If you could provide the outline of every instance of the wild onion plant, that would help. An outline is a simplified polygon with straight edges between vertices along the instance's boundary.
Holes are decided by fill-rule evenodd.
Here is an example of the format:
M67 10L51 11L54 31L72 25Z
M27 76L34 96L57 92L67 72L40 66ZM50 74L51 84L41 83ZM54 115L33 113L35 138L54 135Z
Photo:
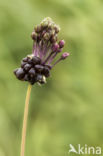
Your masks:
M15 70L14 69L14 73L17 78L18 79L22 81L28 81L29 83L28 87L27 92L25 103L24 117L23 124L22 132L21 147L21 151L20 156L24 156L25 147L26 131L27 126L28 110L30 96L32 85L34 85L36 83L41 84L45 84L46 82L46 78L50 77L50 73L54 66L62 60L66 59L69 55L69 53L65 52L61 55L59 59L57 59L54 63L54 60L59 53L61 53L63 48L65 44L65 42L64 40L60 40L58 43L58 39L57 37L60 30L60 27L53 22L51 18L47 17L39 25L35 27L33 33L32 31L31 37L33 41L33 45L32 54L28 55L24 58L22 59L21 63L21 67Z

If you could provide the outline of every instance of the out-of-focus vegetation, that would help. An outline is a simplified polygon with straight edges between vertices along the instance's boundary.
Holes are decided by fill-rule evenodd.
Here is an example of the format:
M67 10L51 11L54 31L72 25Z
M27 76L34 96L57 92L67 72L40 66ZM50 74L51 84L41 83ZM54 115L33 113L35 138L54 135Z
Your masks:
M0 0L0 156L19 156L22 122L25 96L27 87L27 83L23 83L15 78L12 71L20 65L20 60L28 54L32 52L32 42L30 35L35 25L39 23L45 17L50 16L55 22L61 26L61 31L59 37L66 40L66 45L64 51L70 51L71 53L70 57L65 61L56 66L52 73L51 77L46 85L41 87L37 86L38 85L33 86L30 104L26 146L26 156L68 156L69 144L77 145L78 144L92 146L102 146L103 142L103 1L101 0L27 0Z

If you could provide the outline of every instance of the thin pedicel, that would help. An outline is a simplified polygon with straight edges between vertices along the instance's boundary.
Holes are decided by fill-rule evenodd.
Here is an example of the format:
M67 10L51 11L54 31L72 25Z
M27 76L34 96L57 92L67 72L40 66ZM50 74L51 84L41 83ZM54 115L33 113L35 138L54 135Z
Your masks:
M65 42L64 40L60 40L58 43L58 34L60 30L60 27L54 23L50 17L46 17L38 26L35 27L33 33L32 31L31 37L33 41L33 45L32 54L28 55L24 58L22 59L21 63L21 67L14 70L14 75L15 73L16 78L22 81L28 81L29 83L25 104L24 116L22 133L21 150L21 155L19 156L24 156L25 147L26 129L28 114L28 110L30 95L31 89L32 87L35 83L44 84L46 83L46 78L50 77L50 73L54 66L62 60L66 59L69 55L69 53L65 52L62 54L58 60L54 61L57 55L61 53L65 44Z

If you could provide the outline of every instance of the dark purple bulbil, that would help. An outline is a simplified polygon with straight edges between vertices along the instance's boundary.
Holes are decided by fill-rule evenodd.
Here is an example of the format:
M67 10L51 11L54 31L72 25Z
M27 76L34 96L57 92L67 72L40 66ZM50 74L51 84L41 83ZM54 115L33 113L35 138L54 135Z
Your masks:
M52 18L47 17L39 24L41 25L36 26L33 31L31 36L33 40L33 46L32 55L29 55L22 60L21 64L21 68L16 69L14 72L14 73L18 79L24 81L28 81L32 84L38 82L41 84L45 83L46 82L46 78L50 76L50 71L56 64L62 60L66 59L69 55L70 54L66 52L62 54L60 58L52 64L57 54L59 54L62 50L65 44L65 41L63 40L59 40L61 41L57 42L57 36L60 30L59 26L56 25L51 19Z

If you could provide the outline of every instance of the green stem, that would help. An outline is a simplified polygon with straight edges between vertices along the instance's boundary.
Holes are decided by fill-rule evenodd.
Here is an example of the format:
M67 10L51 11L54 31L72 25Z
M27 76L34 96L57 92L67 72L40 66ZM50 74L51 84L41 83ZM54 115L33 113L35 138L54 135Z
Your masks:
M30 83L28 86L26 97L25 103L24 116L23 122L22 133L21 146L21 151L20 156L24 156L25 148L26 132L27 126L28 112L29 105L30 95L32 86Z

